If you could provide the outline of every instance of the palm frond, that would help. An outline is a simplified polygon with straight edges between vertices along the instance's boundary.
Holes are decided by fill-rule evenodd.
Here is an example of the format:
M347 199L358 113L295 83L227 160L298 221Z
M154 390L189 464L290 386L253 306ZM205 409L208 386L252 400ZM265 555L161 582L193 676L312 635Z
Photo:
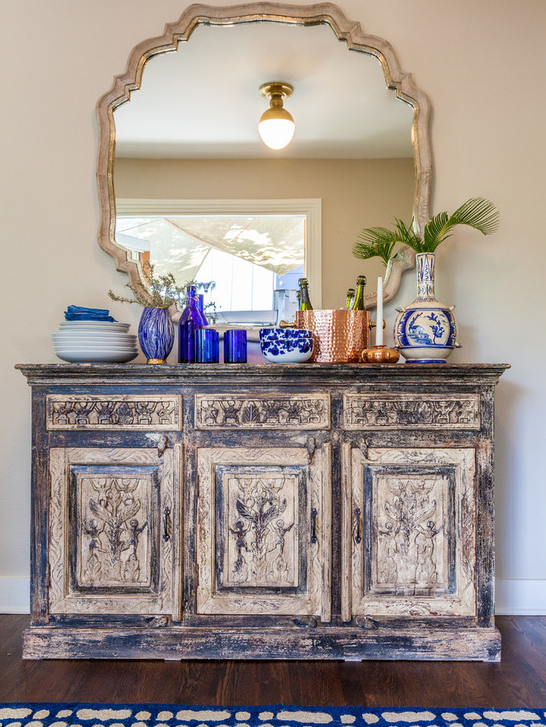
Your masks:
M468 200L462 205L451 215L450 220L451 224L461 224L470 226L486 235L491 234L497 231L499 224L499 213L494 204L490 201L484 198L476 197Z
M422 238L413 229L413 221L407 226L402 220L395 218L395 225L393 230L382 227L365 228L359 235L358 239L353 248L353 255L358 258L365 259L377 256L381 258L386 266L393 255L394 245L399 242L409 247L417 253L434 252L439 245L453 234L453 229L459 225L467 225L487 235L494 233L498 229L499 219L499 214L494 204L490 201L480 197L476 197L468 200L462 205L450 216L445 211L433 216L425 226Z
M431 218L424 228L424 233L422 243L422 248L421 252L427 252L431 253L435 251L438 245L453 234L451 230L453 226L449 224L450 219L447 212L441 212Z
M453 234L453 228L459 225L467 225L481 232L485 235L492 234L498 229L499 219L499 212L491 201L479 197L468 199L463 205L461 205L449 218L446 212L441 213L432 218L425 227L424 234L424 242L427 252L434 252L438 245Z
M402 242L417 252L421 252L422 239L413 231L413 217L410 224L406 225L402 220L395 218L396 228Z
M363 259L367 259L378 256L386 267L392 256L392 251L396 242L377 242L373 243L355 242L353 249L353 254L356 258Z
M410 229L400 220L396 219L396 223L394 231L383 227L364 228L359 234L357 243L356 241L353 248L353 255L360 259L368 259L374 257L380 257L386 267L393 256L393 250L396 244L400 242L408 244L408 240L414 235Z

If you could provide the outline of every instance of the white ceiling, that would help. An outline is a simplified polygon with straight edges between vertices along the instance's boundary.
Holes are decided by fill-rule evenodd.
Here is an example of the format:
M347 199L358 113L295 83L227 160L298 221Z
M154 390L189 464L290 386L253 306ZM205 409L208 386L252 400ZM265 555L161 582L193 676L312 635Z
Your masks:
M144 71L141 89L132 93L130 101L117 109L115 115L118 156L148 158L248 158L271 156L325 158L395 158L412 157L411 133L412 107L396 98L394 91L387 89L379 62L374 57L347 49L327 25L303 27L268 22L240 24L227 27L199 26L187 43L181 43L177 52L163 54L150 59ZM264 82L285 80L294 86L294 94L284 103L296 121L296 132L292 143L282 152L273 152L265 147L258 136L257 123L269 103L260 95L259 88Z

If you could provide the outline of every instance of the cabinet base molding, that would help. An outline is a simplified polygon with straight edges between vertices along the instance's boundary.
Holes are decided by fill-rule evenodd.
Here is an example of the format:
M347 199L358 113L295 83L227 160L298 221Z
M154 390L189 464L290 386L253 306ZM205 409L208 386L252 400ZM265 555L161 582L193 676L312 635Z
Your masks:
M23 659L72 658L123 659L160 659L165 660L196 659L295 659L338 660L439 660L500 661L501 637L498 629L481 627L450 629L429 627L425 629L405 628L371 631L346 627L334 627L311 633L291 629L273 628L266 632L255 628L217 629L184 627L153 629L100 629L34 627L23 634Z

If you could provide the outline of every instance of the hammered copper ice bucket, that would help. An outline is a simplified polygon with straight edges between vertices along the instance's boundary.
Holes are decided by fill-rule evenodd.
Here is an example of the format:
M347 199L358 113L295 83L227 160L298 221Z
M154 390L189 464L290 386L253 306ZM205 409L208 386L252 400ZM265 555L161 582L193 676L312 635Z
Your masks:
M295 320L298 328L311 330L314 336L315 342L314 351L310 361L315 362L344 363L359 362L362 351L369 347L370 315L368 311L340 309L338 310L315 310L297 311Z

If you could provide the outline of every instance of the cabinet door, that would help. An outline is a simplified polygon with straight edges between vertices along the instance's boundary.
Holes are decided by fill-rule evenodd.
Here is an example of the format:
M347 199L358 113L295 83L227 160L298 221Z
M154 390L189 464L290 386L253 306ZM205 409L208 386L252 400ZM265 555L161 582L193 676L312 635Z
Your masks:
M302 447L268 448L235 447L231 448L202 448L198 452L197 560L198 564L197 613L251 615L265 614L318 616L323 620L330 620L330 516L330 446L324 445L314 451Z
M472 616L476 615L475 580L475 451L470 448L376 448L362 451L345 444L344 453L343 543L344 570L343 593L343 619L349 621L355 616L435 616L445 615Z
M51 492L48 554L50 573L50 613L57 614L172 614L177 608L175 595L178 589L174 579L174 565L178 560L178 548L173 538L178 517L177 501L174 496L175 471L179 463L178 449L167 449L161 454L155 449L93 448L52 448L50 456Z

